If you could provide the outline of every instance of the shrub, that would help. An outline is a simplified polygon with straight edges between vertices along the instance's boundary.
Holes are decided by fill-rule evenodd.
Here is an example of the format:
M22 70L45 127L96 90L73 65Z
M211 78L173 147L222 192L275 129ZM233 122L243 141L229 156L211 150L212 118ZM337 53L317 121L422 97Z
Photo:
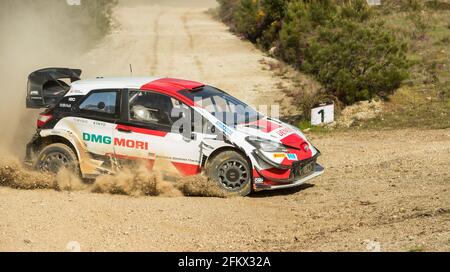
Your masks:
M237 31L242 34L248 39L253 42L256 42L257 38L261 35L262 31L262 25L265 15L265 13L260 4L258 0L241 0L237 6L235 11L234 18L235 26Z
M432 10L442 11L443 10L450 10L450 3L436 0L432 0L427 2L426 1L425 6L428 8Z
M239 0L217 0L219 4L219 8L218 10L219 16L223 22L228 24L232 24L234 20L234 12Z
M311 41L309 46L305 53L305 62L300 68L305 71L312 74L332 93L345 103L350 104L357 101L370 99L376 95L384 96L393 92L407 76L408 63L405 56L406 46L397 42L393 36L377 26L370 26L359 24L349 21L343 21L334 27L322 27L317 37Z
M360 100L369 99L376 95L383 96L393 92L408 75L408 64L406 60L406 46L397 42L394 36L375 24L368 24L372 15L372 10L367 4L365 0L219 0L226 16L233 14L232 19L235 30L251 41L258 44L267 49L277 45L276 55L288 63L303 71L313 75L326 89L327 94L336 97L345 103L350 104ZM391 5L407 7L410 11L421 8L416 0L399 0Z
M421 3L417 0L406 0L404 4L403 2L403 9L409 11L418 11L422 10L422 7Z
M343 3L341 8L340 15L344 18L362 22L370 18L371 14L371 10L370 10L366 0L348 0Z
M330 24L336 15L336 7L333 5L331 0L320 0L318 1L293 1L288 4L284 21L281 28L279 40L280 44L280 55L283 59L285 61L298 67L302 65L304 61L305 50L308 48L308 39L313 35L316 28L321 25L326 25Z
M261 26L262 30L261 36L259 37L257 41L259 45L266 49L270 49L277 42L282 23L281 23L285 15L286 7L289 0L266 0L261 2L261 7L264 11L265 17Z

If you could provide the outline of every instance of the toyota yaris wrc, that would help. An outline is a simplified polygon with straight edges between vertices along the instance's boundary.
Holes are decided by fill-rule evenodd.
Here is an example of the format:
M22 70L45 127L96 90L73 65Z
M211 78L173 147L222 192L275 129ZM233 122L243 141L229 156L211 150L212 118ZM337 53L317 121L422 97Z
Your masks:
M39 170L57 173L62 167L71 168L87 179L92 179L101 174L113 174L128 163L143 161L150 170L159 159L165 161L165 171L186 176L199 174L203 171L224 190L235 194L246 195L252 191L294 187L322 174L325 169L316 162L320 153L298 129L280 121L263 115L239 100L216 88L196 82L169 78L99 78L91 80L80 80L81 70L61 68L49 68L34 72L29 77L26 103L28 108L47 108L38 116L37 131L27 146L26 160Z

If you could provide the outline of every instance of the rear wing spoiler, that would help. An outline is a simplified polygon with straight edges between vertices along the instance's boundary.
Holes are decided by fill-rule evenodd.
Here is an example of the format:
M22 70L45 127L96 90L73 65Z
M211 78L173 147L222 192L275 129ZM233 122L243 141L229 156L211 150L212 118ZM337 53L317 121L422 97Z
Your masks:
M34 72L29 75L28 79L26 103L26 107L36 109L50 107L56 104L69 90L70 86L67 82L73 83L75 81L80 80L82 71L78 69L60 68L46 68Z

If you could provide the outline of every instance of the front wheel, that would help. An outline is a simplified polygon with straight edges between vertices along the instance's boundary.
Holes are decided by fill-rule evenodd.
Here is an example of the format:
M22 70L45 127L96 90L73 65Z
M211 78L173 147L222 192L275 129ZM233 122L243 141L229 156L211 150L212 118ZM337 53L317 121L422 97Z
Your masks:
M51 144L42 149L39 153L35 164L35 168L40 171L48 172L57 174L61 169L65 168L75 173L78 173L78 160L76 155L71 148L64 144L58 143L54 143L56 144Z
M251 173L250 165L246 158L237 152L233 151L225 151L220 153L212 159L207 168L207 174L210 179L214 181L223 189L229 193L244 196L250 194L252 190Z

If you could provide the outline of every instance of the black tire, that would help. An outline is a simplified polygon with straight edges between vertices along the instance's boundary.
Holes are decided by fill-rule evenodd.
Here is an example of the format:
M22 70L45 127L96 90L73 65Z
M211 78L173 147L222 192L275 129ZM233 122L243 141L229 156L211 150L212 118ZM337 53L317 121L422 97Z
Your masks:
M80 174L79 170L78 159L76 155L72 149L68 146L64 144L60 143L54 143L56 144L51 144L43 148L39 153L36 160L35 164L35 168L40 171L53 173L57 174L63 167L73 172L73 173Z
M235 151L224 151L215 156L208 164L206 171L209 178L217 183L219 187L226 191L227 193L237 195L246 196L252 192L252 175L249 161L239 153Z

